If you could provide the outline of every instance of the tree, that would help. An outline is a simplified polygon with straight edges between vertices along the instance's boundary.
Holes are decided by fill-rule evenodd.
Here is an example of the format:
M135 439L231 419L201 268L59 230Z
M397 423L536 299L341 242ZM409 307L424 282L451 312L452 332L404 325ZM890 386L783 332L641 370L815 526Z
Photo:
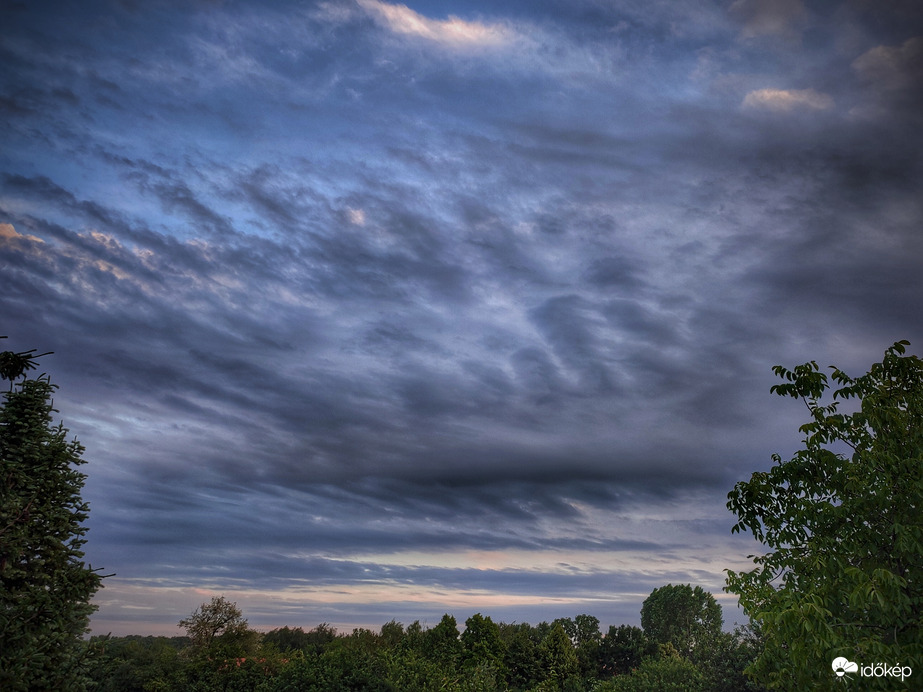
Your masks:
M93 637L90 644L99 651L95 657L92 674L95 683L94 692L134 692L176 689L181 685L180 669L183 665L178 651L189 642L183 637L172 638L148 636L131 635L123 637Z
M446 613L442 617L439 623L432 629L425 631L424 650L427 656L441 663L454 664L460 658L462 651L462 646L459 636L456 619L452 616Z
M516 623L512 624L502 623L498 625L505 650L504 665L507 672L507 679L512 689L529 689L542 678L541 663L538 658L537 651L540 642L535 641L537 637L534 629L527 623Z
M562 622L556 620L551 630L543 640L538 648L538 654L544 670L546 679L552 683L553 689L561 690L567 680L576 677L579 667L577 656L571 639L566 632Z
M697 645L707 641L721 631L723 620L721 609L712 595L698 586L669 584L654 590L642 605L641 616L642 626L647 637L654 642L662 644L671 643L682 656L689 656Z
M68 441L68 430L61 425L53 426L51 397L56 388L46 376L13 382L35 366L32 351L23 353L3 352L0 356L4 378L11 380L10 392L4 393L0 419L0 604L0 690L80 689L85 686L84 666L87 649L81 638L88 631L89 615L96 609L89 601L101 585L101 576L83 561L88 505L80 498L85 476L75 468L85 462L81 457L84 449L76 439Z
M575 629L575 633L573 637L574 645L578 648L590 646L598 644L602 636L599 627L600 623L599 619L594 616L582 614L574 617Z
M466 619L465 628L460 637L464 658L470 661L497 661L503 654L503 644L500 638L499 628L490 617L477 613Z
M302 627L296 627L292 628L285 626L270 631L263 634L261 642L262 646L267 647L273 647L277 650L284 653L307 649L310 644L310 635L304 631Z
M321 623L307 633L307 646L298 647L308 652L322 653L329 645L337 639L337 630L328 623Z
M221 642L222 655L235 656L243 654L254 645L247 621L236 604L227 600L222 596L216 596L208 603L201 604L190 616L179 621L178 626L185 629L193 647L200 652L212 652Z
M732 531L749 530L770 552L754 557L755 568L748 572L728 571L726 589L738 595L743 608L760 627L765 647L749 670L760 682L774 688L805 689L832 685L834 679L830 661L841 656L859 664L880 662L913 666L913 672L923 671L923 360L904 354L908 342L902 340L886 350L883 360L855 380L836 367L830 377L839 386L826 406L821 401L831 384L813 361L790 370L778 365L773 370L785 382L771 387L774 393L804 400L811 418L801 429L804 447L786 462L774 454L774 467L734 486L727 506L739 519ZM894 680L863 677L863 689L886 688ZM840 412L839 404L851 400L852 413Z
M36 360L46 355L51 355L51 352L35 355L36 348L31 350L22 352L6 351L0 353L0 378L9 380L11 384L10 389L12 391L13 382L20 377L25 375L30 370L34 370L37 366ZM0 336L0 339L9 338L6 336Z
M381 627L380 638L382 642L386 647L391 648L395 647L400 644L404 637L404 629L402 623L393 619Z
M660 645L660 653L655 657L645 658L637 669L633 669L630 673L613 678L600 684L595 688L596 692L704 692L708 689L703 675L696 665L682 656L669 644Z
M702 646L696 648L691 660L703 674L707 691L712 692L754 692L765 689L746 676L745 670L755 659L761 649L761 641L757 632L749 626L735 628L734 632L721 632Z
M463 657L467 665L475 666L481 663L494 666L499 669L502 665L504 653L504 646L501 640L498 626L493 622L489 616L485 617L477 613L466 620L465 629L460 638L463 651Z
M629 625L621 625L617 627L610 626L606 637L602 640L599 653L599 674L606 677L626 674L640 665L643 658L653 653L656 648L648 639L641 628Z
M600 648L602 639L602 634L599 628L600 620L594 616L586 614L581 614L574 617L575 627L575 635L573 639L576 649L576 653L579 664L580 674L586 680L595 679L599 671Z

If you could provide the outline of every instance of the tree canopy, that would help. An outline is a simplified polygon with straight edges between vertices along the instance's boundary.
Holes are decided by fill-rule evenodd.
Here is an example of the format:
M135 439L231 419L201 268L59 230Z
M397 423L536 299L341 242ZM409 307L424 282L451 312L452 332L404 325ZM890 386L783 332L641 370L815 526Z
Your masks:
M7 351L0 355L1 374L12 382L10 391L4 393L0 416L0 686L3 690L82 689L85 648L81 641L95 607L89 602L101 585L101 576L83 561L88 506L80 495L86 476L78 471L84 449L76 439L68 440L68 429L52 423L52 395L56 388L47 377L28 379L25 373L35 367L33 352L17 353Z
M642 604L641 621L645 633L650 640L660 644L672 644L682 655L687 656L692 653L696 646L714 637L721 632L723 621L722 610L712 595L699 586L693 587L687 584L677 585L669 584L654 590Z
M214 596L210 602L201 604L190 616L179 621L178 626L183 627L195 648L205 651L212 649L218 641L222 639L226 643L243 638L249 630L247 622L237 604L229 601L222 596Z
M733 532L748 530L770 550L753 558L755 569L745 572L728 571L726 589L738 595L743 608L758 624L766 647L749 670L766 684L783 689L813 689L830 685L835 679L830 663L839 656L854 662L910 665L916 674L923 674L923 360L905 353L906 341L894 343L866 374L855 378L832 366L831 380L837 385L828 404L821 401L832 385L813 360L790 370L778 365L773 370L784 382L771 388L774 393L804 400L811 418L799 430L804 434L803 445L789 461L773 455L774 467L737 484L729 495L728 507L739 517ZM863 680L864 689L888 689L895 681L882 677ZM853 412L840 411L848 401Z

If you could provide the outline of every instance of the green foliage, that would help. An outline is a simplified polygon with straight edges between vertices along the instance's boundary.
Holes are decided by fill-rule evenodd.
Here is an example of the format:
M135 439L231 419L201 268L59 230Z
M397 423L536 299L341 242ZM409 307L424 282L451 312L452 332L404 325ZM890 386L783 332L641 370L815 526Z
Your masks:
M418 620L407 627L392 619L377 632L360 628L341 636L326 623L309 632L287 626L261 635L248 629L237 605L219 598L203 604L184 622L189 637L94 637L89 646L99 651L93 677L97 692L589 692L593 690L651 689L660 683L666 690L709 690L715 692L757 690L743 681L743 666L754 658L739 648L754 638L727 634L696 648L697 660L682 659L672 645L653 646L638 627L611 627L606 638L599 633L599 620L589 615L558 619L552 624L497 624L479 613L467 619L465 633L459 636L455 618L447 613L433 629L423 629ZM617 677L610 657L620 651L633 657ZM238 644L249 641L245 652Z
M388 679L388 668L385 658L377 655L373 652L346 648L334 647L319 656L313 655L286 664L278 673L262 682L259 687L260 692L391 692L396 689Z
M394 647L400 644L404 638L404 629L402 623L392 620L381 627L380 635L383 645L390 647Z
M483 663L497 667L502 666L504 654L504 647L500 637L499 629L489 616L485 617L477 612L465 621L466 628L461 637L464 661L470 665L477 665Z
M265 633L262 638L262 644L265 646L271 646L282 653L307 650L312 644L311 636L300 627L290 628L286 626Z
M317 653L322 653L327 647L331 643L336 640L337 635L337 631L327 623L321 623L307 633L307 646L298 647L302 650L307 651L313 651Z
M755 692L764 688L748 678L743 671L758 657L762 647L761 640L750 627L736 629L733 633L720 632L693 652L691 659L703 674L708 692Z
M503 676L495 663L485 661L480 662L470 662L463 675L458 678L451 687L445 688L456 692L505 692L506 687L503 683Z
M723 620L721 609L712 595L698 586L669 584L654 590L641 606L641 623L647 637L652 641L663 644L670 643L684 656L688 656L700 644L711 639L721 631Z
M90 650L82 639L94 608L89 601L101 585L101 575L83 562L88 505L79 496L86 476L75 469L82 462L83 447L75 440L67 441L68 432L61 424L53 428L51 396L56 388L47 378L23 380L5 394L0 416L0 614L0 688L6 691L27 690L82 690L86 684L85 659ZM21 375L27 368L4 355L4 375Z
M172 689L172 682L182 665L178 652L190 644L187 637L154 637L128 636L119 638L105 637L93 637L89 643L98 650L92 675L96 692L143 692Z
M541 663L538 657L538 634L527 622L516 624L500 624L499 626L505 650L504 664L507 671L507 679L510 687L515 690L529 689L542 679Z
M424 644L424 653L438 662L453 665L460 659L462 652L462 646L455 618L448 614L444 614L440 621L436 626L425 633Z
M12 390L12 383L17 379L26 375L27 371L34 370L37 366L36 359L46 355L50 355L52 352L35 355L36 348L31 350L22 352L5 351L0 353L0 379L5 379L10 381ZM7 338L6 336L0 336L0 339Z
M596 692L708 692L704 676L695 664L680 656L669 644L661 647L660 656L646 658L640 666L626 675L617 677L596 687Z
M544 673L545 680L553 684L553 689L562 690L566 681L576 677L579 668L577 656L571 639L560 622L556 622L549 633L545 637L538 648L538 652Z
M756 567L750 572L728 572L727 590L737 594L745 611L759 624L766 646L750 669L760 682L779 689L825 688L834 685L831 660L842 655L851 661L901 663L923 673L923 360L904 355L907 342L898 342L864 375L853 379L835 367L830 377L837 386L829 404L821 401L831 384L813 361L790 370L778 365L773 370L784 382L771 388L776 394L803 399L811 418L802 428L804 446L788 462L775 455L771 471L754 473L749 481L738 483L729 496L728 508L739 517L733 532L748 530L771 550L753 558ZM863 678L864 689L888 689L891 679ZM840 403L855 403L852 413L840 412Z
M598 644L602 637L599 627L600 623L599 619L593 616L585 614L581 614L574 617L575 631L572 638L575 646L579 649L583 647Z
M466 634L459 637L455 619L446 614L435 628L424 630L418 621L405 628L394 620L382 627L380 634L363 628L339 637L327 624L307 633L299 628L283 628L266 633L248 656L224 656L228 650L219 645L224 634L215 635L209 648L185 638L95 638L91 644L101 650L95 674L99 692L356 692L587 692L598 689L651 689L654 684L665 684L664 689L696 690L705 688L715 692L752 689L721 686L723 680L739 680L742 672L730 650L719 645L711 658L691 662L681 658L670 644L652 652L668 662L643 660L612 682L611 672L600 675L600 654L621 642L607 642L614 632L623 644L651 654L650 644L638 628L610 628L610 637L601 637L596 619L590 616L555 620L554 624L494 624L490 618L479 614L466 621ZM581 667L580 652L585 649L597 653L593 670L586 674ZM324 639L306 644L318 634Z
M230 602L221 596L216 596L208 603L203 603L188 617L179 621L178 626L185 629L194 649L200 653L212 658L249 656L254 651L258 634L248 629L247 623L236 603Z
M455 685L458 677L455 673L454 667L442 665L422 655L418 650L408 649L399 655L387 657L387 678L394 689L403 692L429 692L433 690L443 690Z
M616 626L610 626L606 636L601 642L598 657L599 664L598 672L601 677L607 677L626 674L641 664L643 658L654 653L656 647L645 635L643 630L639 627L627 625Z

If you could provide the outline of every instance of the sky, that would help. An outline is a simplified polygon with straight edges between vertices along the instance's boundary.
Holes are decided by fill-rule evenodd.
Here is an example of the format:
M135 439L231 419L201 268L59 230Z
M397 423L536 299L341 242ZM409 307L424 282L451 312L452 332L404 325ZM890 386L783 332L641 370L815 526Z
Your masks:
M861 375L899 338L923 353L923 14L915 0L699 0L329 1L325 2L167 1L5 2L0 5L0 328L2 349L52 351L40 364L57 385L57 417L86 448L87 561L107 574L91 624L94 634L180 634L176 623L215 594L237 602L252 627L377 627L391 620L435 626L443 613L534 623L587 613L608 625L639 624L642 600L665 583L701 585L723 604L727 625L746 620L724 587L725 569L744 569L761 545L729 531L736 519L725 507L730 488L797 450L807 412L799 402L772 395L772 366L815 361Z

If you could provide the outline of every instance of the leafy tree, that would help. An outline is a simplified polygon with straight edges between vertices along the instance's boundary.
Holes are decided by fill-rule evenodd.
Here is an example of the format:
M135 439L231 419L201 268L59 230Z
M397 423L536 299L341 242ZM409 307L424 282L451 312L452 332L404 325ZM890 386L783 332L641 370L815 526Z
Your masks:
M321 623L307 633L307 646L299 647L304 650L318 653L322 653L337 637L337 630L328 623Z
M570 618L558 618L553 620L548 630L544 633L543 640L554 628L558 626L562 627L566 635L572 642L576 643L577 635L577 625L574 619Z
M282 653L303 650L307 649L312 644L311 635L307 633L300 627L291 628L286 626L269 631L263 634L261 642L263 646L271 646Z
M477 612L465 621L466 629L461 635L464 659L468 665L487 664L497 667L501 667L504 654L504 647L500 638L499 629L489 616L485 617Z
M562 690L565 682L577 676L579 667L578 661L571 638L567 634L561 622L556 621L551 630L538 647L538 654L544 670L546 679L552 683L551 689Z
M627 625L611 626L600 644L599 657L599 674L605 677L626 674L641 664L643 658L653 653L656 648L645 635L643 630L639 627Z
M252 652L255 647L257 634L248 628L248 624L237 604L229 601L222 596L216 596L208 603L201 604L190 616L179 621L178 625L185 629L194 649L200 653L204 653L210 656L243 656Z
M404 637L404 629L402 623L392 620L382 626L380 636L382 643L387 647L394 647L401 643Z
M579 648L588 645L599 642L602 636L599 627L600 623L599 619L594 616L582 614L574 617L575 629L575 633L573 637L574 645Z
M654 590L642 604L641 621L646 636L653 641L662 644L671 643L681 655L688 656L697 645L712 638L721 631L723 620L721 609L712 595L698 586L669 584Z
M510 686L514 689L528 689L541 679L541 668L537 653L536 635L534 629L527 623L509 624L501 623L499 627L505 650L504 662Z
M595 688L597 692L704 692L708 690L704 676L697 666L687 659L680 656L671 644L660 645L660 652L658 656L645 658L639 667L626 675L622 675L600 684Z
M599 628L600 620L594 616L582 614L574 617L575 627L575 635L573 639L575 646L581 677L587 680L595 679L598 673L600 650L602 639L602 634Z
M381 639L379 635L365 628L356 628L349 636L339 638L322 654L321 661L331 682L326 689L331 691L336 690L393 690L392 686L388 679L386 658L382 656Z
M341 637L336 644L319 656L313 654L286 664L275 674L264 679L258 686L248 688L266 692L393 692L397 690L389 680L386 661L374 651L348 645L340 646L348 637Z
M402 692L430 692L434 690L450 689L449 685L454 682L455 673L454 668L447 668L437 662L427 658L418 651L413 649L405 649L398 654L387 657L388 670L387 679L393 689Z
M548 634L552 630L552 625L546 621L542 621L536 625L533 629L536 640L539 644Z
M190 643L186 637L161 637L131 635L124 637L91 637L91 646L99 650L94 659L92 675L95 685L92 689L98 692L153 692L178 688L182 680L181 670L183 663L179 656L179 651Z
M772 386L775 393L804 400L811 420L800 428L804 446L788 462L774 455L774 467L734 486L727 505L740 519L732 531L748 530L771 551L753 558L756 567L750 572L728 572L726 589L737 594L745 611L760 625L765 648L749 670L763 683L776 688L807 689L832 684L831 660L842 655L851 661L901 663L923 672L923 362L917 356L905 356L905 340L888 348L882 361L873 365L868 373L854 379L835 367L831 376L837 386L828 405L820 402L831 384L813 361L790 370L778 365L773 371L786 382ZM888 686L888 678L863 678L865 689ZM855 404L851 413L840 412L839 405L850 399Z
M503 675L495 664L484 661L470 665L464 671L464 675L460 677L451 685L445 688L454 692L506 692L507 689L503 682Z
M406 650L413 650L417 652L421 652L425 649L426 634L419 620L415 620L414 622L407 626L402 642L402 647Z
M462 646L459 636L456 619L448 614L444 614L439 623L433 628L425 632L424 652L429 657L439 662L455 664L461 656Z
M733 633L722 631L694 651L691 660L703 674L708 692L754 692L765 689L745 675L745 670L756 658L761 648L761 641L755 631L749 627L737 627Z
M86 477L75 468L85 462L81 457L84 449L76 439L67 441L68 431L62 425L52 426L52 395L56 388L46 376L12 383L35 366L31 351L24 353L3 352L0 356L3 377L11 380L11 390L4 394L0 417L0 690L79 690L85 686L84 657L89 648L81 641L95 607L89 601L101 585L101 576L83 561L88 506L79 495Z

